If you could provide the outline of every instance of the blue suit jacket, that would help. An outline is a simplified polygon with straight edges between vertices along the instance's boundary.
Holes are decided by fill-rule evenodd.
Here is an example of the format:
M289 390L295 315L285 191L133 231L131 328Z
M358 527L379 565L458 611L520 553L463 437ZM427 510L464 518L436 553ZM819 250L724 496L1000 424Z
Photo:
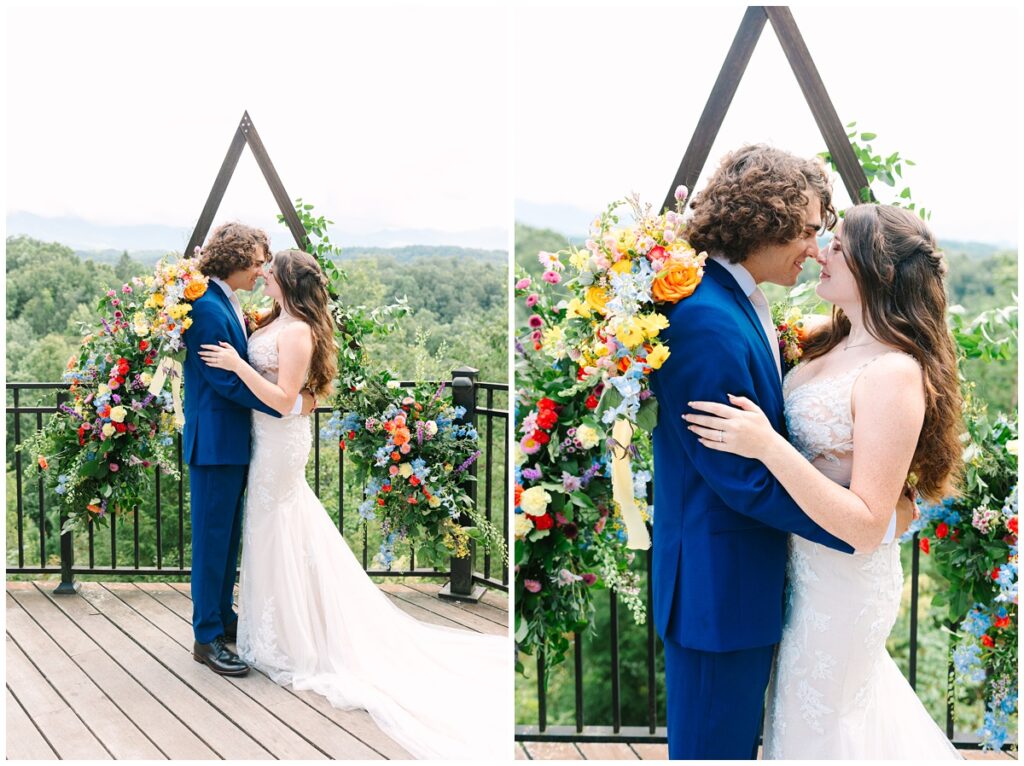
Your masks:
M185 396L184 459L188 465L248 465L250 461L251 419L250 412L253 408L280 418L280 413L261 402L245 385L235 373L206 365L198 355L201 345L228 341L243 358L247 358L247 339L228 298L219 285L211 281L205 294L193 302L191 315L193 323L184 336L187 352L184 368Z
M659 418L653 434L655 489L653 552L654 619L659 635L692 649L722 652L768 645L780 641L788 531L844 552L853 552L849 545L823 530L806 516L761 462L703 447L680 416L691 411L686 403L699 400L728 403L726 393L748 397L763 410L777 431L785 433L782 390L774 358L755 310L732 276L718 262L707 261L704 278L694 294L665 311L671 325L661 333L671 349L669 359L651 377L651 387L659 402Z

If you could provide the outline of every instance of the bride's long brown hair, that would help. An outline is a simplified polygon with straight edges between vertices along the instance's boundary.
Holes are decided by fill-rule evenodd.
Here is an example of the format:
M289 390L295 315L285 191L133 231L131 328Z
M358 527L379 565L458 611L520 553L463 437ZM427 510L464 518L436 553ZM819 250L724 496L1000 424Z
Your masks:
M911 464L919 494L935 502L955 491L962 472L962 401L954 342L946 324L947 304L943 281L947 266L932 233L917 215L903 208L863 203L846 211L842 227L843 251L860 293L865 327L873 337L914 357L923 369L926 406L924 421ZM803 359L808 361L825 354L849 335L851 323L841 309L833 307L831 325L808 339Z
M335 326L331 311L326 278L315 258L306 252L294 249L287 249L274 254L272 261L273 276L280 287L284 304L288 313L305 322L310 326L313 336L313 349L306 386L319 401L330 395L337 372L337 346L334 333ZM258 325L263 328L281 314L281 304L275 303L273 310Z

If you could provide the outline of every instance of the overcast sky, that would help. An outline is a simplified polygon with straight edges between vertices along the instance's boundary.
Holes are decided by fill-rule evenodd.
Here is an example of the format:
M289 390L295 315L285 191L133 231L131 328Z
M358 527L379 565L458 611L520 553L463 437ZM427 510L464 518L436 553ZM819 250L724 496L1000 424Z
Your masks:
M527 202L575 206L590 213L633 190L657 205L663 200L742 17L743 6L719 8L625 8L522 9L516 11L516 198ZM1013 8L908 8L902 7L830 9L793 6L792 11L841 120L879 134L874 147L886 155L898 150L919 164L904 175L917 201L935 212L930 222L941 238L1017 243L1019 223L1019 21ZM765 141L801 154L811 155L826 148L771 27L767 23L709 158L708 173L726 151L748 142Z
M304 197L347 229L414 228L456 231L510 226L509 18L507 9L374 8L51 9L10 9L7 28L7 211L26 211L47 216L76 216L103 223L194 226L243 111L248 110L290 195ZM275 216L276 206L249 151L245 150L218 217L258 221Z

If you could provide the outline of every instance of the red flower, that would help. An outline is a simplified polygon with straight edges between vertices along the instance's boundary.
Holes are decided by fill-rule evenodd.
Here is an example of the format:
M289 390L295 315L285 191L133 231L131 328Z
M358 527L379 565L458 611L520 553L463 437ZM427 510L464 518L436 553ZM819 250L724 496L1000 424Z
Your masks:
M991 579L996 580L998 579L1000 572L1000 566L995 566L990 573Z
M537 342L535 343L534 344L534 350L536 351L540 351L542 347L542 343Z
M410 505L416 505L418 502L415 496L410 496L406 499Z
M945 522L941 522L936 526L935 531L936 537L941 539L947 537L949 533L949 525Z
M139 350L142 351L146 351L149 345L148 341L144 340L140 340L139 345Z
M349 431L348 433L348 437L351 441L351 439L355 439L356 435L355 431Z
M384 484L381 489L382 491L386 493L391 491L392 487L390 483L386 484Z
M651 260L664 260L665 256L665 250L661 245L657 245L648 252L647 257Z
M381 497L378 497L378 505L380 506L384 506L385 504L385 499Z
M592 394L585 400L585 405L588 409L592 410L596 409L599 403L599 400L597 396Z
M1013 516L1008 520L1007 525L1008 529L1014 534L1018 534L1018 516Z
M339 443L339 447L342 451L346 449L346 444L345 440L340 440Z
M535 431L532 436L533 440L542 445L547 444L550 440L550 436L546 433L542 431Z
M535 516L531 517L537 530L544 530L552 528L554 521L548 513L546 513L541 516Z
M994 647L995 643L993 638L987 634L982 636L981 641L984 646L990 648Z
M557 406L555 402L549 398L543 396L537 403L538 409L543 410L547 409L552 410Z
M993 623L995 627L1000 628L1005 628L1009 626L1010 620L1009 615L1002 617L996 617Z
M558 420L557 413L551 409L543 409L538 412L536 421L540 427L547 430L550 429L557 424Z
M515 507L519 507L522 493L523 493L524 489L521 484L516 484L514 492L514 503Z
M414 475L409 478L409 482L411 485L415 487L420 485L421 481L417 476Z
M127 430L127 426L123 423L113 423L116 432L121 433L125 432Z
M925 537L920 539L919 546L922 551L926 554L929 554L930 550L930 543L929 538Z

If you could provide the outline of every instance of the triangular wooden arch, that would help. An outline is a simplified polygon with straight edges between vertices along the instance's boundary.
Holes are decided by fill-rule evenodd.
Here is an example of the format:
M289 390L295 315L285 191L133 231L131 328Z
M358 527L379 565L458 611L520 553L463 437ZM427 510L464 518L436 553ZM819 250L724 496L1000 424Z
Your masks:
M790 11L787 6L749 6L746 11L666 197L664 207L674 207L674 191L680 183L693 190L706 163L710 151L766 22L770 21L848 192L855 205L862 202L860 189L870 188L865 174L855 155L846 133Z
M256 130L246 110L237 128L202 212L186 247L185 256L189 258L197 246L201 245L208 233L244 146L248 144L297 245L301 249L306 248L307 234Z

